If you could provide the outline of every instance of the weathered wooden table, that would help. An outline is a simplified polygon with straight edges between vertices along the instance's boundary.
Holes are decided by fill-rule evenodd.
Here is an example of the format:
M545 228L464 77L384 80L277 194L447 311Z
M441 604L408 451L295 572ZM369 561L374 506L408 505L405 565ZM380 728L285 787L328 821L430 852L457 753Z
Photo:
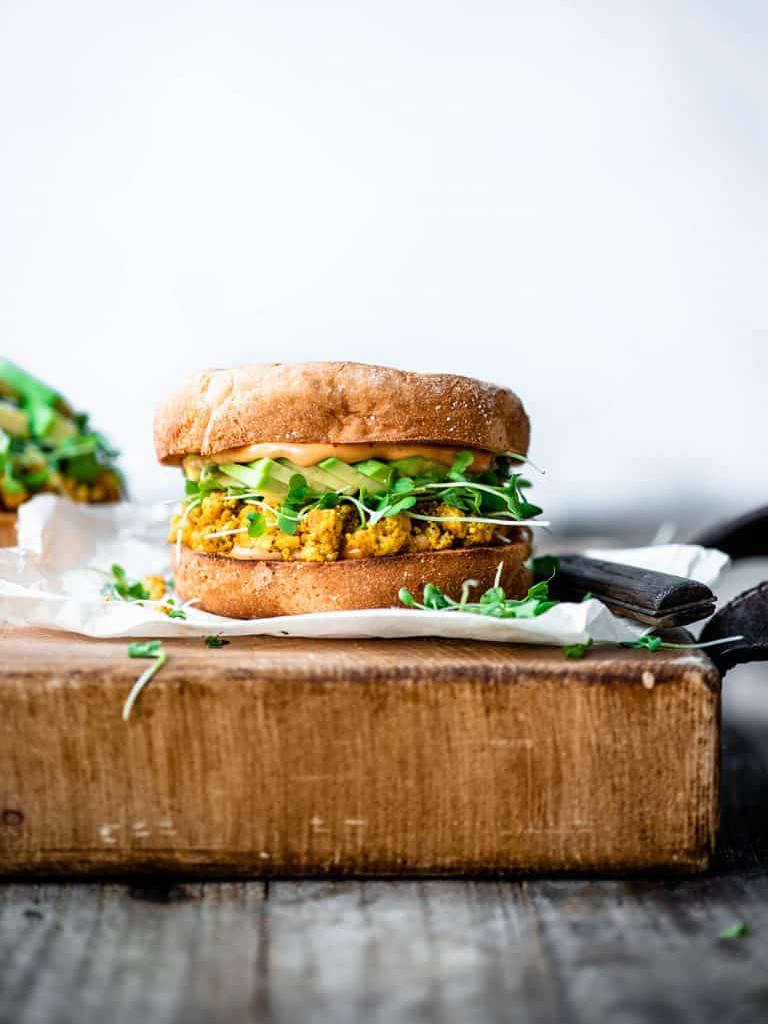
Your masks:
M307 1021L316 1024L368 1021L483 1022L515 1020L580 1022L761 1021L768 1016L768 666L737 669L726 681L722 833L715 871L686 879L372 882L278 882L179 884L11 884L0 886L0 1023L5 1024L182 1024ZM750 935L729 940L717 938L722 929L742 920L750 926Z

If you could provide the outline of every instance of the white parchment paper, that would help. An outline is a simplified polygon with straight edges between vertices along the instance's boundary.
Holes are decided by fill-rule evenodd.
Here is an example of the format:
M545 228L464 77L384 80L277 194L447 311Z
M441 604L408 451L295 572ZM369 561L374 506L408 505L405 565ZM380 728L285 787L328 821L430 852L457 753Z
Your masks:
M576 604L563 603L534 619L495 619L468 613L415 611L401 608L333 612L239 621L188 608L186 620L170 619L150 603L105 602L100 592L105 572L115 562L123 566L130 577L171 574L171 546L166 542L169 514L168 505L83 506L55 496L41 495L21 507L19 518L19 544L16 548L0 549L0 621L72 632L92 637L140 637L144 638L255 635L327 638L352 638L432 636L558 645L586 642L589 638L619 641L635 639L649 629L618 617L595 599ZM729 559L720 552L687 545L664 545L659 547L593 552L594 556L687 576L711 586Z

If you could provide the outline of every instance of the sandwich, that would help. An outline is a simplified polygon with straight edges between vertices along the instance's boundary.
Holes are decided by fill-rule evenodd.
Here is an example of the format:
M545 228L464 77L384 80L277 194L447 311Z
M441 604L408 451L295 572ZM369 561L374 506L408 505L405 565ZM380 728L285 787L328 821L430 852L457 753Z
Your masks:
M461 376L417 373L347 362L312 362L301 364L265 364L196 373L158 407L153 430L159 462L182 467L186 496L171 521L169 540L174 546L174 581L179 597L209 612L240 618L397 606L401 587L416 591L432 582L456 600L469 579L483 591L497 580L510 597L523 597L530 585L531 525L541 509L527 500L519 469L527 454L530 422L518 397L508 389Z
M5 359L0 358L0 545L14 544L16 511L21 504L38 493L51 492L80 502L99 503L119 500L124 494L124 481L116 465L117 454L101 434L92 430L85 414L76 412L60 394Z

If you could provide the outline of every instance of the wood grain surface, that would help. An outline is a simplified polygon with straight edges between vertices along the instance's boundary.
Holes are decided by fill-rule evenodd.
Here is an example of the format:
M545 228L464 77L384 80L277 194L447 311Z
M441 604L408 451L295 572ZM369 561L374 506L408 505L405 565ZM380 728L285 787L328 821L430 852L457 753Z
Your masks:
M14 546L17 542L17 517L16 513L6 512L0 511L0 547L7 547Z
M529 872L697 871L709 865L718 823L719 678L704 653L600 650L574 662L555 649L448 641L317 641L244 637L212 651L199 640L166 642L169 661L142 696L129 723L120 720L121 706L143 663L126 657L126 642L97 641L4 629L0 642L0 870L6 874L111 874L172 872L177 876L440 875Z
M286 1024L505 1024L511 1020L543 1024L757 1024L768 1013L768 775L768 718L757 728L725 728L723 825L714 873L679 878L504 880L190 882L132 879L123 884L0 884L0 1024ZM721 930L743 921L751 930L743 939L721 940Z

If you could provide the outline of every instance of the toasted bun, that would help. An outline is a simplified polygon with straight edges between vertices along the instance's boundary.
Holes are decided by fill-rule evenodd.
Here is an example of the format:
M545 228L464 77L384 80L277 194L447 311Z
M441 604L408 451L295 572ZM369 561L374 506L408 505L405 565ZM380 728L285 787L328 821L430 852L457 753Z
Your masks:
M159 461L177 464L186 453L208 455L258 442L333 443L405 442L442 444L527 454L530 422L520 401L510 390L469 378L445 374L423 374L349 362L311 362L300 364L260 364L232 370L208 370L197 373L161 404L156 413L154 436Z
M482 547L321 563L309 562L239 560L222 555L201 553L182 545L175 558L174 576L176 591L185 601L196 599L196 606L208 612L235 618L256 618L283 615L399 606L398 591L403 585L420 598L423 587L430 581L454 599L459 598L463 582L468 579L477 580L479 594L492 585L500 562L504 564L501 581L509 597L523 598L531 582L530 573L525 564L531 552L530 531L520 527L517 540L502 547Z

